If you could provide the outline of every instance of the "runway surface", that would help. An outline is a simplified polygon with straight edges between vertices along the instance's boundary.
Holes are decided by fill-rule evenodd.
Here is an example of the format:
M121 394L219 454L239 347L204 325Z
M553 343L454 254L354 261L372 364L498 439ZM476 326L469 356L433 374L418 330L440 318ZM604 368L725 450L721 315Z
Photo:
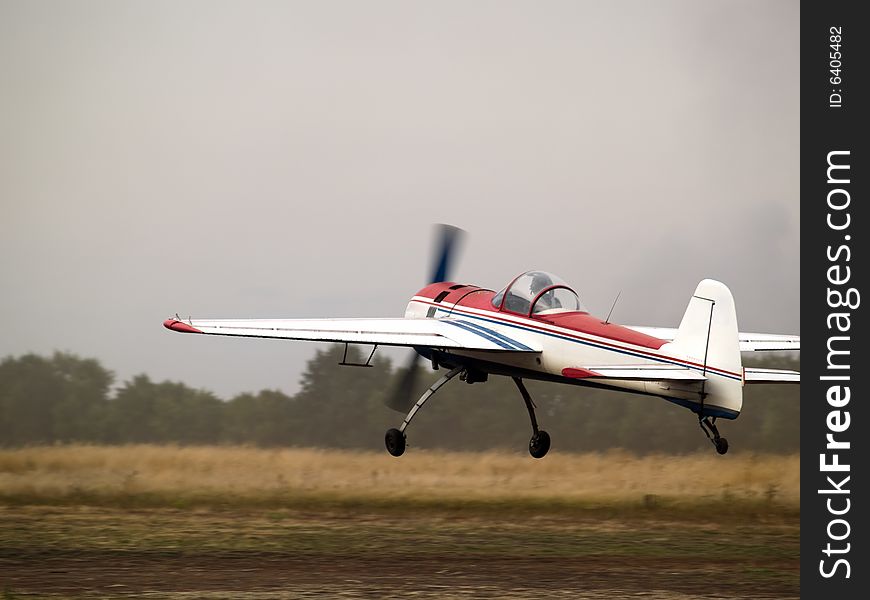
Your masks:
M420 514L356 510L326 511L128 509L108 508L8 506L0 508L0 588L9 596L34 594L51 597L280 598L378 598L382 597L461 598L787 598L799 596L799 522L794 515L767 514L732 516L720 523L694 518L685 522L654 513L615 517L585 512L536 516L497 510L469 515L455 509Z

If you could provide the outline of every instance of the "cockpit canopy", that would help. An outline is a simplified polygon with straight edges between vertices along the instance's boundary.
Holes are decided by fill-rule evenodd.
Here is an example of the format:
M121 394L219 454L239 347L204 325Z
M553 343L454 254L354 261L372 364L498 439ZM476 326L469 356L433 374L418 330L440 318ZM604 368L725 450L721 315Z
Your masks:
M492 304L498 309L525 315L544 315L568 312L587 312L586 308L582 305L576 293L560 277L541 271L528 271L515 278L508 286L493 297Z

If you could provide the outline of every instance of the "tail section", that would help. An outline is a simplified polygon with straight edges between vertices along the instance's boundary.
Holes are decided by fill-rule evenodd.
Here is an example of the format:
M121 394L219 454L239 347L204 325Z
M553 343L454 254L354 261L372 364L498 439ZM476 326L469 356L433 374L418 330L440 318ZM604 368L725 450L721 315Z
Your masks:
M736 418L742 407L743 370L740 349L735 304L730 290L722 282L706 279L699 283L690 301L673 342L670 346L671 351L700 368L707 378L702 388L699 411L706 415Z

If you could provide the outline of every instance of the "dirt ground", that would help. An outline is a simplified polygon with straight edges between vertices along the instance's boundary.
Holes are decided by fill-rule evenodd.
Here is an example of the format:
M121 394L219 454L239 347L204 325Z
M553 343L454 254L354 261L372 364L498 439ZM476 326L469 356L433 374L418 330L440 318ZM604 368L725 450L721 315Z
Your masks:
M786 598L799 596L799 525L793 518L747 517L732 523L676 522L655 517L599 520L586 515L523 519L497 513L469 517L452 514L405 515L368 513L311 513L244 511L139 510L71 507L1 507L0 512L0 588L7 597L312 598L372 598L395 597L440 598Z
M762 588L748 582L735 581L729 574L744 569L747 565L699 560L697 565L688 565L683 561L664 558L647 558L626 563L600 557L564 558L539 557L535 558L459 556L433 557L350 556L296 557L273 553L178 555L163 553L89 551L22 554L0 560L5 588L17 592L67 595L134 596L156 595L160 596L257 597L382 597L414 595L418 597L579 597L598 598L635 597L682 598L797 597L797 589L790 585L767 585ZM774 561L753 567L772 569L795 568L787 561Z

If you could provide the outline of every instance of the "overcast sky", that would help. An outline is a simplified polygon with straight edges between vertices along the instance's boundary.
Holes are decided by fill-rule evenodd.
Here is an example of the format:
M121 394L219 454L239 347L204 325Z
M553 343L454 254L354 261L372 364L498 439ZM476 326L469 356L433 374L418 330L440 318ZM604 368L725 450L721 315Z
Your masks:
M622 292L613 321L675 327L699 279L719 278L734 292L741 330L799 334L799 5L797 1L439 2L38 2L0 2L0 357L59 349L99 359L123 381L140 371L229 395L266 388L296 392L300 373L318 345L308 342L221 339L170 333L161 322L173 313L203 317L317 317L400 316L410 296L426 282L433 222L451 222L469 233L454 279L498 289L518 273L533 268L555 272L573 285L592 312L605 316L617 292Z

